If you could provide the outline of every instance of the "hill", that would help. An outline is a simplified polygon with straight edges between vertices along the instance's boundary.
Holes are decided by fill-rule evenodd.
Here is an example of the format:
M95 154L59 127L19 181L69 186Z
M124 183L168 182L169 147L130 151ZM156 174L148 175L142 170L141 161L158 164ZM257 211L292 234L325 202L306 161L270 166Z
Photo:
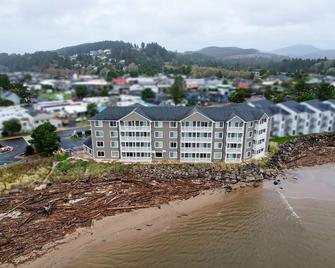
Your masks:
M311 45L294 45L296 46L291 46L274 50L271 52L275 54L287 56L292 58L313 59L326 58L331 59L335 59L335 49L321 49Z

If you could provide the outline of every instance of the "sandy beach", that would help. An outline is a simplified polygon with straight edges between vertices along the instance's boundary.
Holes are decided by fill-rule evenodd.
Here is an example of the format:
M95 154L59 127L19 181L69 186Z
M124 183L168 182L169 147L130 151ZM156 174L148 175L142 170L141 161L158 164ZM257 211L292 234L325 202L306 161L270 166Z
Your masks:
M141 209L105 218L95 222L91 228L83 228L79 229L74 233L66 237L64 240L60 241L58 246L50 248L47 253L32 261L20 265L17 267L64 267L70 261L76 258L84 252L106 241L116 243L139 239L144 236L156 235L173 226L178 221L182 220L183 217L190 217L198 211L207 207L223 201L228 202L236 197L244 191L252 190L250 189L242 189L237 192L225 193L224 189L220 190L215 190L205 191L201 194L193 198L187 200L177 201L173 201L158 208L157 207Z

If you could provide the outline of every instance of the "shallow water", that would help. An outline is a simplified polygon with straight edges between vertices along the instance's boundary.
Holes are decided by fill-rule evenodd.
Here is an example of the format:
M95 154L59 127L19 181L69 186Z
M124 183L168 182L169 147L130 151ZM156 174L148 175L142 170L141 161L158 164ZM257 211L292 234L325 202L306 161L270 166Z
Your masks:
M94 249L85 252L66 267L252 267L335 267L335 165L327 165L321 167L307 168L290 172L291 179L286 180L279 186L275 186L270 182L265 183L263 188L248 191L229 202L223 202L200 211L189 217L184 217L172 228L167 229L159 234L149 236L144 239L115 244L107 242L103 242Z

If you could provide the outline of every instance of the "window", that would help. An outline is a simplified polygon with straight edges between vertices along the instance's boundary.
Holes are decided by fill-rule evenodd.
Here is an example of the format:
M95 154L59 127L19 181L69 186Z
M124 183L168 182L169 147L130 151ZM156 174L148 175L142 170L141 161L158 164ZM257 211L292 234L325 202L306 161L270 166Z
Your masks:
M111 131L110 133L110 137L113 138L117 138L118 136L118 132L116 131Z
M215 132L215 138L218 139L222 139L223 137L223 133L221 132Z
M224 126L224 122L216 122L215 125L216 128L223 128Z
M170 131L169 134L169 138L177 138L177 132L175 131Z
M119 152L117 151L112 151L111 154L112 158L119 158Z
M155 131L154 133L154 137L157 138L163 138L163 132L161 131Z
M162 128L163 126L163 122L155 121L154 123L154 127L158 128Z
M247 152L247 157L250 157L251 155L251 153L249 152Z
M221 160L222 158L222 153L220 152L214 152L214 159L217 160Z
M98 147L104 147L104 142L102 141L96 141L97 148Z
M178 158L177 157L177 152L169 152L169 158L174 159Z
M95 131L95 136L98 137L103 137L104 135L103 131L99 130Z
M249 133L249 137L252 137L252 133L253 134L251 130Z
M249 142L248 145L249 148L253 147L252 146L252 142Z
M215 142L214 145L214 149L222 149L223 144L220 142Z
M162 158L163 157L163 153L161 152L155 152L155 157L158 158Z
M163 142L161 141L156 141L154 144L155 148L163 148Z
M117 122L115 121L110 121L110 127L116 127L117 126Z
M95 125L95 127L102 127L102 121L94 121Z
M111 148L118 148L119 146L118 145L118 141L111 141Z
M168 147L173 148L177 148L177 142L170 142L170 146Z
M97 151L97 156L100 157L104 157L105 156L105 152L103 151Z
M171 122L169 123L170 127L171 128L176 128L177 126L177 122Z

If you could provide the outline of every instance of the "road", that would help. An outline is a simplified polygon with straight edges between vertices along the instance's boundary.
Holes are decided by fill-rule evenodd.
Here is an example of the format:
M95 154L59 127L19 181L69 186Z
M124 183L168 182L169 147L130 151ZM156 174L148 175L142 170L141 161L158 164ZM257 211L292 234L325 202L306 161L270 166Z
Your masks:
M1 154L0 155L0 166L2 166L8 164L9 164L20 161L21 160L14 157L18 155L24 153L27 145L26 141L22 138L17 138L19 139L13 139L4 141L0 141L0 145L1 144L5 146L9 146L13 147L13 151Z

